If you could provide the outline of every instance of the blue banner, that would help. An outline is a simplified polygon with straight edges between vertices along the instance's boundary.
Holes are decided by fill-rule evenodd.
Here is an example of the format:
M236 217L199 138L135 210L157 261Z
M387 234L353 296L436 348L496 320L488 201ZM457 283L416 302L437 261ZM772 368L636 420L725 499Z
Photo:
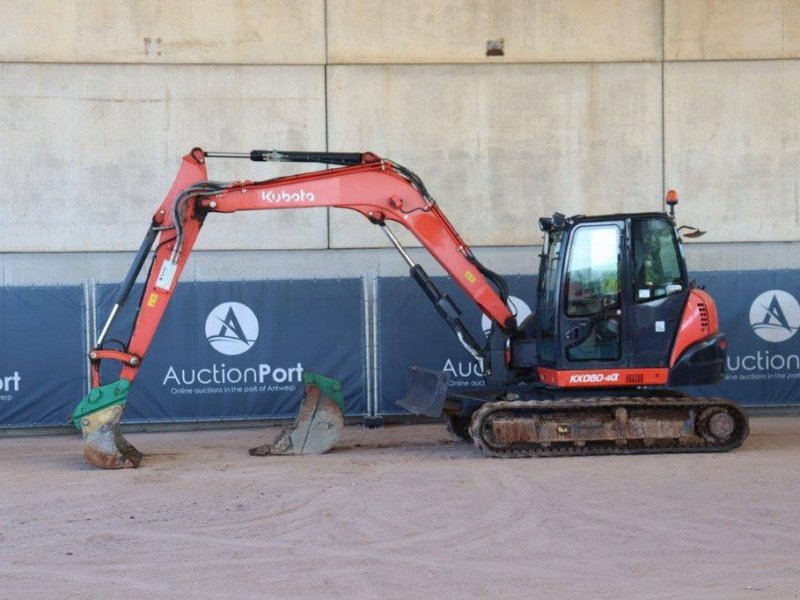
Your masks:
M697 283L704 286L716 302L720 319L720 328L728 336L728 353L725 379L720 385L686 388L689 393L706 396L720 396L734 400L746 406L775 406L797 404L800 400L800 302L800 277L798 271L777 270L767 271L705 272L696 274Z
M153 422L274 418L293 418L302 396L301 374L307 370L343 380L348 415L365 415L366 348L362 281L357 279L254 282L180 283L133 387L126 416L128 421ZM82 288L78 286L56 287L0 287L0 428L61 425L85 392L85 308ZM724 396L748 406L783 406L800 404L800 278L797 271L696 272L695 277L717 301L721 328L728 336L727 377L721 385L686 388L691 394ZM395 402L405 394L409 363L450 373L456 387L482 384L481 371L411 278L406 278L378 279L379 414L403 414ZM438 277L435 282L461 306L465 324L480 341L485 327L479 312L449 278ZM524 318L535 296L535 277L517 276L508 278L520 318ZM127 341L141 287L137 288L108 337ZM105 322L117 286L103 285L98 288L97 323ZM107 382L118 377L119 366L106 361L103 376Z
M0 287L0 427L45 426L66 425L68 416L85 393L86 380L85 343L85 309L83 289L79 286L60 287Z
M699 285L705 286L717 304L721 330L727 334L729 343L725 379L720 385L688 387L683 390L697 396L721 396L748 406L786 406L800 403L800 291L800 277L797 271L738 271L734 272L705 272L693 274ZM455 388L483 384L479 368L413 281L399 278L381 278L378 285L380 369L380 388L379 411L384 414L399 414L405 411L395 403L405 395L407 381L406 367L410 364L450 373ZM479 311L448 278L435 278L436 284L455 299L463 311L462 320L479 340L483 326ZM510 277L508 281L518 309L527 313L535 298L535 277Z
M125 416L125 422L149 421L294 418L304 394L302 375L306 370L342 381L347 415L366 414L365 379L364 317L361 279L249 282L183 283L178 285L134 383ZM125 343L135 314L135 306L125 306L108 338L120 337L125 331ZM110 311L116 286L102 285L98 293L98 317L101 324ZM105 362L102 379L109 382L118 376L119 367ZM134 301L141 292L141 286L131 296Z
M476 362L462 345L448 325L436 311L414 280L407 278L380 278L378 282L379 352L380 393L378 407L380 414L401 414L407 412L395 403L404 397L408 381L407 368L410 364L450 373L452 388L483 385L483 374ZM444 293L449 295L463 311L461 319L480 344L485 340L484 331L488 331L490 324L474 304L453 281L445 277L434 277L434 282ZM536 278L532 276L508 276L506 278L517 317L520 322L530 313L530 307L535 298Z

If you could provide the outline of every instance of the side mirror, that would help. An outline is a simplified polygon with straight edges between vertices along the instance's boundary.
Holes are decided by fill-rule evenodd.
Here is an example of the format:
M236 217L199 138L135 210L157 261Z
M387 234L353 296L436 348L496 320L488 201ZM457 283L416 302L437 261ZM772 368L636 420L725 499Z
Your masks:
M690 226L683 225L683 226L678 227L678 232L684 237L694 239L701 237L707 233L707 232L694 227ZM686 233L682 233L685 229Z

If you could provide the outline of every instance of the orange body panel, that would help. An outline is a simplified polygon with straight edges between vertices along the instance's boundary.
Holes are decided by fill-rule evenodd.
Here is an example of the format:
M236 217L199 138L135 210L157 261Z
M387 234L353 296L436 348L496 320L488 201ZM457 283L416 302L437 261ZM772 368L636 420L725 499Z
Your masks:
M669 363L670 367L674 366L686 348L699 341L715 333L719 330L718 314L714 300L706 291L692 288L685 306Z
M567 370L561 371L539 367L537 371L541 381L548 385L561 388L571 388L632 387L646 385L666 385L668 378L669 370L665 368L627 368L605 369Z

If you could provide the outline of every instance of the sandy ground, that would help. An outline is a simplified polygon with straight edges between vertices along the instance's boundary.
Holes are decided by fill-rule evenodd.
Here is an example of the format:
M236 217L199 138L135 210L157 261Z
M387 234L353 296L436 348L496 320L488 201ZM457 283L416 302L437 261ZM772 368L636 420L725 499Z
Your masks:
M78 436L0 438L0 597L231 598L627 598L782 599L800 596L800 418L754 418L746 446L729 454L500 460L483 458L470 445L452 441L442 425L395 426L373 431L350 426L335 452L315 457L250 457L245 449L271 439L276 430L241 430L132 434L127 437L148 456L139 470L101 471L84 466Z

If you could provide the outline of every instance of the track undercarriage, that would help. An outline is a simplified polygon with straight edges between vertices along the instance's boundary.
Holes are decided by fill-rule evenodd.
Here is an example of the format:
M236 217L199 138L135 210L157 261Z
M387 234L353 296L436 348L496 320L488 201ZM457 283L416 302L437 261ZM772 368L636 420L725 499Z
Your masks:
M509 392L492 396L463 394L449 395L445 404L451 408L461 405L462 416L452 413L446 416L450 430L460 437L471 440L487 456L500 458L624 454L698 452L720 452L733 449L741 445L749 433L747 418L736 404L720 398L697 398L670 391L618 394L615 389L612 394L601 396L566 396L538 393L517 394ZM463 411L465 405L479 406L473 411Z

